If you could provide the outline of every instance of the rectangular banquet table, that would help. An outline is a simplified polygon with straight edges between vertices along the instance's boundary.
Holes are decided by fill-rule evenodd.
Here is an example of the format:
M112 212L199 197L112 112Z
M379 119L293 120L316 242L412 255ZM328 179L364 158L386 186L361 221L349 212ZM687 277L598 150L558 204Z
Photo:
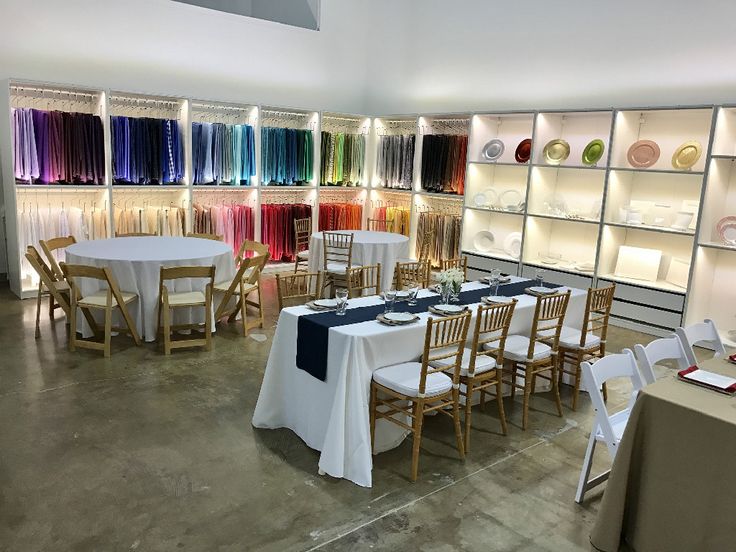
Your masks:
M617 453L590 541L598 550L616 552L624 542L637 551L653 551L736 550L734 538L734 522L736 518L736 479L733 471L736 458L736 398L677 380L673 371L664 378L644 388L636 401ZM698 364L701 369L736 377L736 366L722 359L712 359Z
M419 359L422 353L428 312L420 313L420 322L403 326L386 326L374 320L329 329L326 378L324 382L296 367L298 319L301 315L315 314L309 308L301 306L281 310L252 423L259 428L290 428L312 448L320 451L319 470L334 477L346 478L362 486L371 486L372 458L369 425L369 395L373 370L386 366ZM536 298L519 294L510 332L529 336ZM404 429L379 419L376 429L376 452L386 451L399 445L406 435ZM572 289L565 325L581 328L585 307L586 291ZM381 304L381 299L374 296L350 300L350 308ZM463 291L489 286L476 282L463 285ZM420 297L430 295L430 291L422 290ZM512 282L520 282L522 278L512 277ZM478 303L469 306L474 311Z

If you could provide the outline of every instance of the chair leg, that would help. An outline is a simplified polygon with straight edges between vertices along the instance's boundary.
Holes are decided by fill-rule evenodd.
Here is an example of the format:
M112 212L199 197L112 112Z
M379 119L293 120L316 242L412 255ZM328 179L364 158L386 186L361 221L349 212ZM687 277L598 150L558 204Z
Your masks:
M76 328L77 308L76 303L73 303L70 308L70 316L69 339L69 351L74 352L76 349Z
M575 498L576 503L581 504L584 498L593 463L593 459L596 443L595 436L598 428L594 425L591 432L580 476Z
M503 384L502 379L500 374L497 374L496 393L496 400L498 404L498 409L499 417L502 429L503 435L507 435L507 422L506 420L503 402Z
M420 399L418 402L414 403L413 439L411 475L411 480L412 482L416 481L418 474L419 453L420 451L421 435L424 413L423 409L424 405L424 401Z
M104 354L105 358L110 357L111 353L112 321L112 308L110 307L105 309L105 315L104 338Z
M517 367L515 362L511 361L512 372L511 370L512 379L511 394L512 399L515 398L517 385Z
M37 304L35 324L35 337L36 339L40 338L40 315L42 300L42 286L40 282L39 285L37 299Z
M466 384L466 388L464 410L465 417L464 422L464 452L467 453L469 452L472 410L473 382L471 377Z
M258 292L258 298L259 320L259 328L263 329L264 325L264 313L260 281L259 279Z
M551 380L556 406L558 412L558 416L562 417L563 415L561 402L560 391L558 383L557 372L557 366L558 362L556 358L555 358L552 365L552 375Z
M162 316L163 317L164 349L165 355L171 355L171 345L170 312L168 304L164 303L161 308L163 309Z
M524 381L523 413L522 422L522 430L526 430L528 422L528 412L531 393L531 378L530 369L527 365L525 368Z
M376 415L376 391L375 387L371 382L370 395L370 429L371 449L371 453L373 453L375 444L375 437Z
M575 411L577 410L577 402L579 397L579 393L581 380L581 373L582 353L579 352L577 355L575 367L573 396L572 399L572 410Z
M204 347L206 351L211 351L212 347L212 299L210 291L208 287L206 294L205 315L205 347Z
M465 453L463 441L463 436L460 417L459 398L459 389L453 389L452 395L453 397L453 416L456 438L458 451L461 459L465 459Z
M55 317L55 312L54 314L55 309L54 300L53 294L49 293L49 318L53 320Z
M248 332L247 309L247 304L246 299L241 293L241 296L239 304L241 313L241 317L243 336L246 337L248 336Z
M480 391L480 409L483 410L485 409L486 392L485 388Z

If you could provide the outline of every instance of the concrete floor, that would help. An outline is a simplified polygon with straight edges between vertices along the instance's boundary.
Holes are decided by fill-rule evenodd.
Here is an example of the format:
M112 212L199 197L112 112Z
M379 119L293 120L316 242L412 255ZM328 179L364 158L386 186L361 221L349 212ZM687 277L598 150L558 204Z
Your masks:
M575 505L573 498L592 418L589 400L584 395L578 413L565 409L563 418L556 417L550 396L542 394L533 397L529 431L519 429L521 409L508 400L510 435L501 437L493 405L473 414L472 450L464 463L457 458L450 420L437 417L426 421L418 483L408 482L410 442L374 458L374 488L368 489L317 474L317 455L289 430L256 430L250 424L276 320L273 279L265 281L268 316L264 341L240 337L239 326L218 326L213 352L180 351L167 358L154 343L136 348L126 337L114 338L111 360L91 351L68 353L63 317L52 324L44 312L41 339L33 339L34 301L19 301L5 288L0 290L0 532L0 551L216 550L221 551L354 550L418 550L435 552L455 550L591 550L588 537L598 509L603 488L591 492L584 506ZM608 339L611 352L653 338L617 328ZM609 403L614 410L628 399L623 388L614 386ZM601 448L599 467L606 467L607 453Z

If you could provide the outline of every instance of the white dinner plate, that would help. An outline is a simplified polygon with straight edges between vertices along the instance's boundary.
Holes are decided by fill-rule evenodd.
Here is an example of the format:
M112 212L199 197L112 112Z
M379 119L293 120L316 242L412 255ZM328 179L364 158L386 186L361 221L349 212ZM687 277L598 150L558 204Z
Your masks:
M552 294L557 292L559 290L552 288L548 288L540 286L536 286L528 288L531 292L542 294Z
M516 259L520 258L521 248L521 242L522 236L520 232L513 232L508 235L504 241L504 250L507 254Z
M485 207L488 201L488 199L484 193L481 192L476 194L473 197L473 201L476 207Z
M504 296L488 296L482 298L483 302L493 304L506 304L512 302L512 298Z
M473 241L474 248L478 251L483 252L487 252L492 250L494 246L495 241L495 237L493 233L489 231L480 231L474 236Z
M509 189L500 194L499 201L502 207L507 210L514 211L518 211L523 200L523 196L518 190L514 189Z
M319 307L328 308L333 308L337 307L337 300L335 299L319 299L321 300L317 300L313 301L314 304Z
M395 322L409 322L415 319L416 316L414 314L406 312L390 312L384 314L383 317L388 320Z
M434 305L434 309L441 312L450 313L457 313L462 312L466 308L463 306L447 304Z
M402 291L396 291L396 298L399 299L404 299L409 297L409 292L404 290L400 290Z

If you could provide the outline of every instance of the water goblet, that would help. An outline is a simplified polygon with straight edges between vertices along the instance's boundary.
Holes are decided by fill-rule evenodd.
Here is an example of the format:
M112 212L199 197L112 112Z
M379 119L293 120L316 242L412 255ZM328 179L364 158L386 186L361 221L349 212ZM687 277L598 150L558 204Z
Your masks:
M388 290L384 292L383 296L385 304L385 308L384 312L387 313L393 312L393 309L396 297L396 291L392 289L393 290Z
M335 292L335 296L337 304L336 309L336 315L341 316L345 315L346 312L348 291L345 289L337 289Z
M543 285L545 274L544 270L538 268L535 272L535 279L536 277L538 287L542 287Z
M416 306L417 304L417 294L418 296L419 287L415 285L411 287L410 287L408 291L409 294L408 299L408 305L411 306Z

